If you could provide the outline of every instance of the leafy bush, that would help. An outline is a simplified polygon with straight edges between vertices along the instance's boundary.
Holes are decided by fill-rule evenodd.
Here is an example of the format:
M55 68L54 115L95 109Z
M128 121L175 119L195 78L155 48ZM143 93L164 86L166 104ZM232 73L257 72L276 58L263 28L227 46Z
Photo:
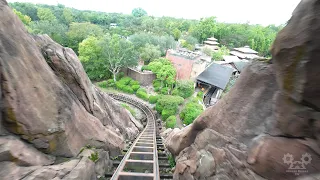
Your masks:
M163 120L167 119L170 115L174 115L177 111L178 109L178 105L182 104L184 100L182 97L176 96L166 95L164 95L159 98L156 104L156 107L155 107L158 113L160 113L162 116Z
M119 80L123 78L124 76L124 72L121 72L116 75L116 80Z
M124 86L123 89L120 89L127 93L132 94L134 94L135 91L129 86Z
M163 109L161 113L162 119L165 120L170 116L172 116L176 114L177 110L178 109Z
M197 94L197 98L198 97L202 99L204 95L204 92L203 91L199 91Z
M161 94L166 95L168 94L169 88L167 87L165 87L161 89L160 92Z
M132 85L132 89L136 92L140 87L140 85Z
M107 82L107 87L115 87L116 85L116 84L113 79L108 79Z
M192 123L203 111L203 109L202 105L199 104L197 99L195 98L188 102L184 108L181 112L180 114L180 118L182 119L184 123L188 125Z
M158 88L158 91L161 86L161 81L159 80L153 80L153 86L155 89Z
M230 51L229 50L226 46L222 46L218 51L212 53L212 59L215 61L219 61L223 60L223 55L228 55Z
M133 80L131 80L129 84L129 85L133 86L134 85L139 85L141 84L137 81Z
M125 85L129 85L132 80L133 82L133 79L129 77L124 77L120 79L119 82Z
M142 72L145 70L151 71L150 67L146 65L144 66L142 66L141 69Z
M144 88L139 88L141 89L138 89L136 93L137 97L138 97L144 100L148 101L149 100L149 96Z
M175 95L182 96L180 97L186 98L191 97L194 92L194 83L191 81L187 81L181 80L183 81L178 81L176 85L176 87L173 92L172 94Z
M107 81L100 81L102 82L98 82L97 85L102 88L106 88L107 86Z
M152 104L158 103L156 102L159 100L160 96L158 95L154 95L156 96L151 95L149 98L149 102Z
M173 114L172 116L169 116L166 120L166 128L174 128L176 124L176 118Z

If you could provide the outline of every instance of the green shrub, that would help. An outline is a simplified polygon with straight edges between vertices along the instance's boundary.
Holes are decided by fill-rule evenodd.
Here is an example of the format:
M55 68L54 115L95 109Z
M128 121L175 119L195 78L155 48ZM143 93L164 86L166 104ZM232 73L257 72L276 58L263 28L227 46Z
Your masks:
M123 78L124 76L124 72L121 72L116 75L116 80L119 80Z
M194 92L194 83L191 81L186 81L182 80L177 82L175 90L173 90L173 94L178 95L184 98L188 98L188 97L192 96L192 95Z
M120 90L122 90L127 93L132 94L134 94L134 90L129 86L125 86Z
M184 124L188 125L192 123L203 111L203 109L202 105L199 104L197 99L195 98L188 102L184 108L181 112L180 114L180 118L183 120Z
M163 120L165 120L170 116L172 116L176 114L177 110L178 109L163 109L161 115Z
M161 86L161 81L159 80L153 80L153 86L155 89L158 88L158 90Z
M169 90L169 88L167 87L165 87L161 89L160 93L164 95L167 95Z
M166 120L166 128L174 128L176 124L176 118L173 114L172 116L169 116Z
M115 81L113 79L109 79L108 81L107 79L107 87L115 87Z
M141 89L138 89L136 93L137 97L138 97L144 100L148 101L149 100L149 96L144 88L139 88Z
M198 97L202 99L204 95L204 92L203 91L199 91L197 94L197 98Z
M155 93L156 92L159 92L160 90L160 88L158 87L156 88L154 88Z
M102 82L98 82L97 85L102 88L106 88L107 86L107 81L100 81Z
M133 82L133 79L129 77L124 77L122 78L118 81L125 85L129 85L132 80Z
M140 85L132 85L132 89L136 92L140 87Z
M155 96L151 95L149 98L149 102L152 104L158 103L157 102L160 97L159 95L153 95Z
M151 71L150 67L147 65L145 65L141 67L141 71L144 72L142 71L147 70Z
M120 90L123 90L126 85L119 81L114 84L116 84L116 88Z
M178 89L175 88L172 92L172 95L177 96L179 95L179 93Z
M180 105L185 100L181 97L177 96L166 95L164 95L159 98L156 104L155 110L156 108L157 112L161 114L164 119L163 120L167 119L170 115L174 115L177 111L178 109L178 105ZM173 114L171 113L174 112Z
M129 85L133 86L134 85L139 85L141 84L137 81L133 80L131 80L129 84Z

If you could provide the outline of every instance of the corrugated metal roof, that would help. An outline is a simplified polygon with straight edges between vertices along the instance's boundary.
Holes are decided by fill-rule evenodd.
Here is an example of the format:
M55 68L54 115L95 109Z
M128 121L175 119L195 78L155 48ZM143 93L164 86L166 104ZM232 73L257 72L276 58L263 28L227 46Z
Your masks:
M212 63L208 68L197 77L197 80L213 85L221 89L225 89L225 88L227 85L233 72L233 69L230 68L225 66L214 63Z

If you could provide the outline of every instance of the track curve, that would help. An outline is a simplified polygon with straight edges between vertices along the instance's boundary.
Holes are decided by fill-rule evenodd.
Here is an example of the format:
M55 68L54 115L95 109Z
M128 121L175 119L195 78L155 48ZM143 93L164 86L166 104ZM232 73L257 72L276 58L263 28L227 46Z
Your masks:
M155 115L151 109L147 105L128 96L121 94L108 93L109 96L116 100L124 102L132 105L138 108L146 114L147 120L147 125L133 143L127 152L112 176L112 180L146 180L158 180L160 179L158 159L157 143L156 138L156 119Z

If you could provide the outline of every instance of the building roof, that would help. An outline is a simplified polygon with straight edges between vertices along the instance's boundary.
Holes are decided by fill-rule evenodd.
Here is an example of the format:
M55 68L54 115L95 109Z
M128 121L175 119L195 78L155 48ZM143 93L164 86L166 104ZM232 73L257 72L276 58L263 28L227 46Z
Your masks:
M207 40L212 41L217 41L217 39L213 37L209 37L211 38L207 38Z
M241 59L254 59L260 57L258 55L254 54L248 54L236 51L231 51L230 54L238 57Z
M230 63L236 61L240 61L240 59L236 56L224 55L223 58L225 62Z
M204 41L204 44L213 45L218 45L220 43L213 41Z
M209 67L198 76L197 79L198 80L203 82L217 87L221 89L225 89L233 72L233 69L230 68L225 66L214 63L212 63Z
M243 46L245 47L235 48L234 49L234 50L247 54L258 54L258 52L253 50L248 46Z
M237 61L233 62L233 63L239 72L242 72L244 68L248 65L249 65L250 62L245 60L239 60L241 61Z

